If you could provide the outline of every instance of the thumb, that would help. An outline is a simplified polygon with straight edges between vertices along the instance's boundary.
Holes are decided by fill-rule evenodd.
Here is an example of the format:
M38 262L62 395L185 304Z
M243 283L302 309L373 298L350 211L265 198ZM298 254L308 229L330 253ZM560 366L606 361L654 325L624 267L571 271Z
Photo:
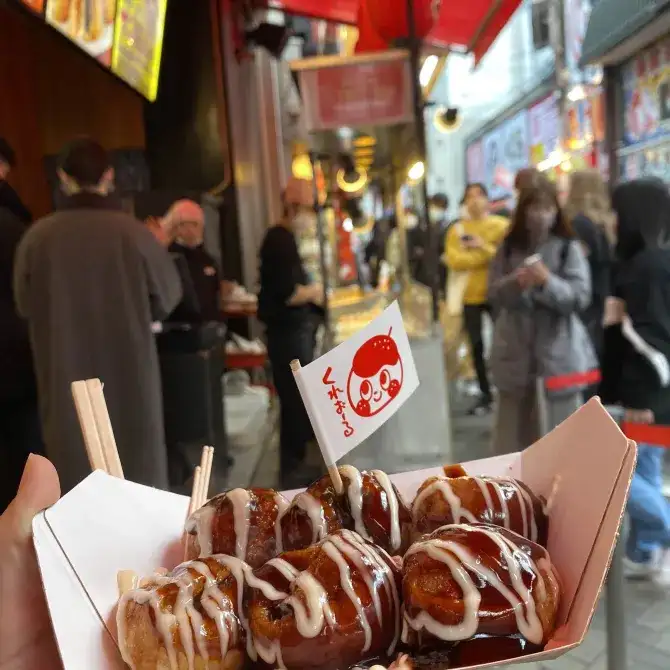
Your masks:
M20 536L30 537L33 518L41 511L57 502L60 497L60 485L58 475L52 463L42 456L31 454L27 461L19 487L17 495L3 516L9 517L10 524Z

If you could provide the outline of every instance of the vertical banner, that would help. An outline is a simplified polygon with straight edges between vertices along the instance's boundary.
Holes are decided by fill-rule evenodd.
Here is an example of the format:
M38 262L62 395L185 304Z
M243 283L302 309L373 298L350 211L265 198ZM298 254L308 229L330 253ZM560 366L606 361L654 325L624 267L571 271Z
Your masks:
M529 142L531 163L536 166L544 161L556 150L560 148L561 130L560 112L557 98L553 93L530 107L528 112L529 126Z

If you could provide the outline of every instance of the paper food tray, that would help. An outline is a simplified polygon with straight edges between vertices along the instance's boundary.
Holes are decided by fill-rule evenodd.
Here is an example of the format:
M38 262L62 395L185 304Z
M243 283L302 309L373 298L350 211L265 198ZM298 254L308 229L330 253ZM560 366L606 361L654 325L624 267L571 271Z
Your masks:
M152 574L158 566L171 568L180 562L183 525L189 502L188 498L134 484L96 472L34 521L35 544L50 612L65 670L115 669L125 667L116 644L115 608L118 597L116 575L119 570L130 569L142 576ZM558 617L559 627L543 652L522 658L524 662L548 660L562 655L583 641L598 601L618 533L635 464L636 450L597 400L592 400L553 432L522 453L463 464L469 475L506 475L521 479L537 494L553 500L550 512L548 548L562 583L562 601ZM442 473L440 468L398 474L391 477L408 502L412 500L419 485L429 476ZM489 664L502 665L520 661L513 659Z

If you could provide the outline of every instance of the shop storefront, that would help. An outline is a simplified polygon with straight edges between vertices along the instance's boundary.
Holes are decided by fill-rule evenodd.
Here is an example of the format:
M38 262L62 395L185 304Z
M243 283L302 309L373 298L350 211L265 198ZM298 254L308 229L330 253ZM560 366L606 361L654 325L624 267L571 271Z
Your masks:
M605 88L607 92L607 114L600 108L593 134L598 136L603 118L607 115L607 148L613 161L612 174L613 179L631 179L642 176L656 176L670 183L670 81L670 3L647 0L636 3L633 9L626 0L602 0L593 7L583 45L582 65L601 64L605 66Z
M486 186L494 210L506 213L514 207L514 179L519 170L534 165L542 169L555 151L559 141L560 127L559 110L551 86L545 86L533 94L512 110L503 121L485 129L478 135L468 141L466 149L466 174L468 183L479 182Z
M620 176L625 179L632 179L642 176L656 176L670 184L670 37L640 53L622 65L619 75L622 97L621 116L620 120L622 133L618 152Z

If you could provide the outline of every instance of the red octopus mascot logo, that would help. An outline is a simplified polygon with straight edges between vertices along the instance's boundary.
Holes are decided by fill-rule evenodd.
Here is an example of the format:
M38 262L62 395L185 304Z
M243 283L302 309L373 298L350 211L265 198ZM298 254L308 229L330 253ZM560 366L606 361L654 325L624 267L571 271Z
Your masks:
M347 384L347 392L349 403L357 415L367 418L377 415L397 397L401 389L403 381L403 365L398 348L389 331L389 335L377 335L366 342L359 348L354 357Z

